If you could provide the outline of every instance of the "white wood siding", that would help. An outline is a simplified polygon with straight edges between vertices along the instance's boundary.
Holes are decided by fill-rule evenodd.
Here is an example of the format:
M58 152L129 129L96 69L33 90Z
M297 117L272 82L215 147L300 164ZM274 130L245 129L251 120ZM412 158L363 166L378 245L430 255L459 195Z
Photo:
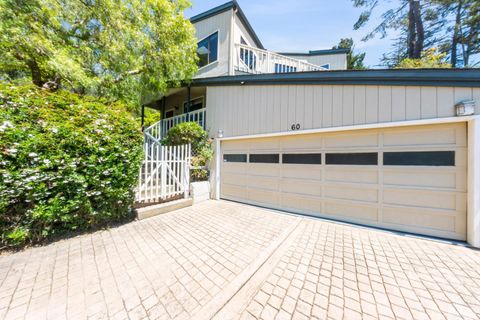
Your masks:
M247 45L253 47L258 48L253 38L238 16L235 16L234 23L234 43L236 44L240 44L241 42L240 37L244 37L243 38L247 43Z
M330 70L347 70L347 54L331 54L329 55L312 55L314 56L306 55L292 55L291 57L296 59L303 60L316 65L320 66L326 64L330 64Z
M210 65L200 68L196 78L213 77L217 76L228 75L229 67L230 43L230 36L231 24L233 13L233 9L219 14L204 20L202 20L194 24L196 31L196 39L201 40L217 31L219 32L218 60Z
M239 136L290 131L293 124L300 124L301 129L316 129L343 126L449 117L455 116L454 104L465 99L476 99L476 113L480 115L480 88L389 86L343 85L278 85L276 86L223 86L207 88L207 127L211 135L215 136L219 129L223 130L225 137Z

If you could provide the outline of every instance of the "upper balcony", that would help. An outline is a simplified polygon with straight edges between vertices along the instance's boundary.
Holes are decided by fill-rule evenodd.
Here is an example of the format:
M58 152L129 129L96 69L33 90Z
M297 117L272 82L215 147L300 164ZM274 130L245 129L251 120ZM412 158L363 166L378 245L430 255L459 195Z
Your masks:
M304 72L309 71L319 71L328 70L328 69L307 62L282 55L269 51L256 48L241 44L236 44L235 47L236 52L235 59L235 68L236 72L253 74L274 73Z

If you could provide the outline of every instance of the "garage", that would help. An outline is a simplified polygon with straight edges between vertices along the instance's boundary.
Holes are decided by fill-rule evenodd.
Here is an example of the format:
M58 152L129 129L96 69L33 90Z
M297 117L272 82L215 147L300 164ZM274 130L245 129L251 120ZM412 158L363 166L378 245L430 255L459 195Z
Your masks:
M467 230L467 129L465 122L431 125L394 127L389 128L289 135L261 138L222 140L221 147L220 194L221 198L287 211L405 232L465 241Z

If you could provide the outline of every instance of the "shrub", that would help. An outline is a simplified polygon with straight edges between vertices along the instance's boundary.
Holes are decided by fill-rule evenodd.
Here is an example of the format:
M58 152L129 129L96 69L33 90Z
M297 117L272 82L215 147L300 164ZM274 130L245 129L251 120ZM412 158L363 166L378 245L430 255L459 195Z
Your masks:
M164 139L163 144L171 146L187 144L191 144L192 150L192 164L193 168L191 171L191 177L192 181L206 181L209 177L209 173L207 169L208 161L213 157L212 143L208 137L208 133L196 122L183 122L171 128Z
M0 82L0 241L3 246L33 243L75 230L84 230L129 218L129 207L133 199L132 187L136 183L139 165L142 157L142 136L134 119L121 103L106 103L92 97L83 97L64 91L53 93L30 86L16 86Z

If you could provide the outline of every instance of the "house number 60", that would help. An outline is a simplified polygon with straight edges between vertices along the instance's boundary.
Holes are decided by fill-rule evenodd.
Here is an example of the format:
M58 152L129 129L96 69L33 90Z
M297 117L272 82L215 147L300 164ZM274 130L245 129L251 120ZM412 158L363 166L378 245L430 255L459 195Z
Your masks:
M301 127L299 123L295 124L292 124L291 126L291 130L299 130Z

